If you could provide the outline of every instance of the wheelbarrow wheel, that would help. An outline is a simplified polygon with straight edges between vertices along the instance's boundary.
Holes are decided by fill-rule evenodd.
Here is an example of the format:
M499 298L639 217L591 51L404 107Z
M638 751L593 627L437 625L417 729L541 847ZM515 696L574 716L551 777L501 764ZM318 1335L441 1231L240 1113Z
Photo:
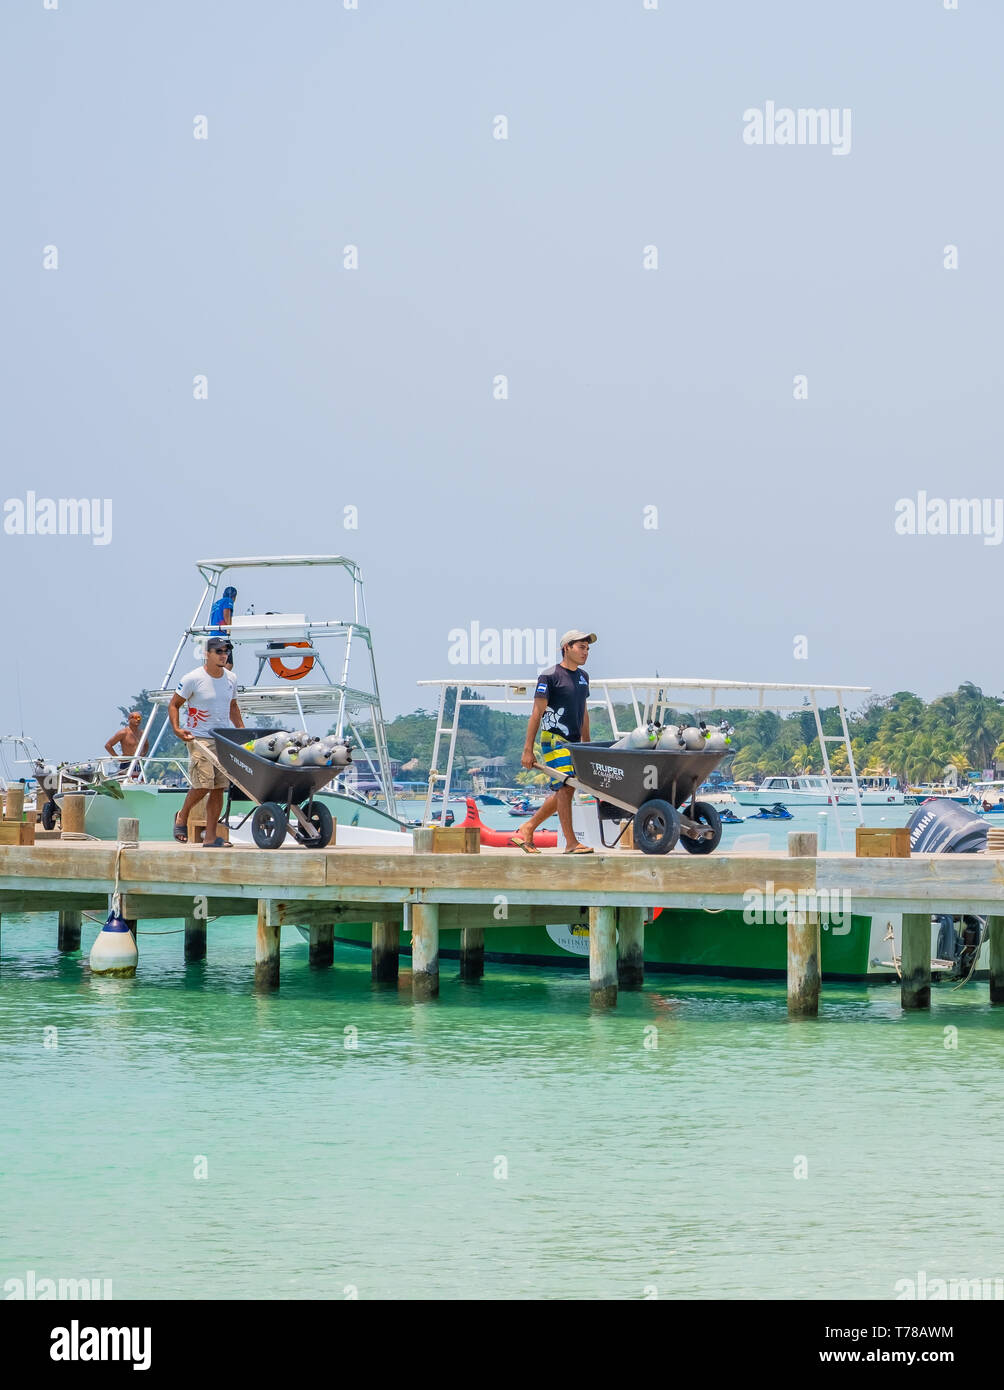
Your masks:
M634 844L646 854L664 854L670 852L680 840L681 823L678 811L667 801L657 798L644 803L634 815Z
M284 843L288 829L286 813L284 808L273 802L264 802L252 813L251 826L252 836L257 847L264 849L277 849Z
M314 835L306 834L299 822L294 830L294 835L298 842L310 848L324 848L330 843L334 828L333 818L326 804L316 800L309 809L305 806L301 808L302 813L314 828Z
M40 818L43 830L50 831L55 829L57 817L57 809L53 802L47 800L43 803L40 813Z
M711 803L696 802L689 814L690 819L713 831L711 838L692 839L686 835L682 835L682 842L685 849L693 854L709 854L715 850L722 839L722 824L716 808Z

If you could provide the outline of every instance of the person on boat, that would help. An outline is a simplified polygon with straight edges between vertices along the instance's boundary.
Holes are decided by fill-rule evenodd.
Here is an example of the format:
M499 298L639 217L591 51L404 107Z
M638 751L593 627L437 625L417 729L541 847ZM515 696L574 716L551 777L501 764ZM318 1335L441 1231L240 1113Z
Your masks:
M111 736L104 746L108 753L114 757L117 746L120 750L119 771L126 772L135 756L145 756L149 750L149 739L144 740L140 751L141 713L137 710L131 710L128 716L127 723Z
M597 635L572 629L561 637L562 660L538 676L521 762L524 769L535 767L534 745L539 729L543 761L560 785L550 794L532 817L508 842L528 853L540 853L532 841L536 828L557 811L566 846L565 853L592 854L593 850L577 841L572 824L573 788L560 780L574 771L567 744L589 741L589 716L588 712L589 678L584 666Z
M206 750L212 745L211 730L221 726L245 727L236 698L237 679L226 667L232 652L232 643L224 636L210 636L206 645L205 663L182 677L168 707L170 722L177 737L189 745L189 776L191 787L174 822L174 839L182 843L188 842L187 823L191 810L208 794L204 847L225 847L226 843L217 833L224 789L228 786L228 778ZM179 721L180 712L187 704L184 727Z

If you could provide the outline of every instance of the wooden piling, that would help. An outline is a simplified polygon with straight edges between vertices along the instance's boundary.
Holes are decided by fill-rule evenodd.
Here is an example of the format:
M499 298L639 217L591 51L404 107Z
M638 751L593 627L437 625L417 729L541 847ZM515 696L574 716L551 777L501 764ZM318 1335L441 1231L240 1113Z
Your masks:
M1004 916L989 916L987 925L988 935L988 960L990 999L991 1004L1004 1004Z
M439 997L439 928L438 923L439 911L438 904L412 904L411 909L412 962L413 966L412 984L413 1000L418 1001Z
M598 1007L611 1007L617 1004L617 991L616 908L603 906L589 909L589 947L590 1003Z
M14 783L7 787L4 799L3 815L5 820L21 821L24 811L25 788L23 783Z
M62 796L60 803L60 827L63 835L76 834L83 834L85 821L85 798L83 794L75 793L69 793Z
M334 924L330 922L325 924L312 924L309 928L309 966L313 968L325 968L333 966L334 956Z
M617 980L619 989L635 991L642 989L644 981L644 931L645 909L633 907L622 907L617 909Z
M464 980L480 980L484 973L484 927L469 926L461 928L460 949L460 978Z
M386 921L373 921L372 926L371 949L371 978L373 982L397 984L399 973L399 949L400 929L397 923Z
M258 899L256 950L254 981L255 989L264 992L279 989L279 962L280 930L279 903L271 899Z
M787 926L787 1010L790 1017L816 1017L818 1012L821 977L820 966L820 929L818 912L789 910ZM818 842L816 832L791 832L788 836L788 856L816 858Z
M117 839L120 843L125 842L139 842L139 818L128 817L118 818L117 829Z
M72 910L60 910L58 916L58 951L63 952L73 952L79 950L81 945L81 912Z
M902 917L901 984L901 1007L905 1010L930 1009L931 959L931 914L927 913L904 913Z
M205 959L207 952L207 923L205 917L197 917L189 913L185 918L184 939L184 961L189 962L197 962Z

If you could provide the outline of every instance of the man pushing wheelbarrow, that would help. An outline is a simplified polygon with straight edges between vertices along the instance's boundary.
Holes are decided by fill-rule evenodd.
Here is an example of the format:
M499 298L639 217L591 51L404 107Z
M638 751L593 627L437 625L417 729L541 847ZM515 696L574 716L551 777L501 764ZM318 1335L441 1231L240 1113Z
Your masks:
M537 827L557 811L568 854L593 854L593 849L577 842L572 823L573 788L562 780L574 771L568 745L589 741L589 716L587 708L589 677L584 668L591 644L597 640L596 634L572 629L561 637L562 660L538 676L521 764L527 770L535 768L534 745L539 730L544 765L560 785L549 795L540 808L508 842L530 854L541 853L532 841Z

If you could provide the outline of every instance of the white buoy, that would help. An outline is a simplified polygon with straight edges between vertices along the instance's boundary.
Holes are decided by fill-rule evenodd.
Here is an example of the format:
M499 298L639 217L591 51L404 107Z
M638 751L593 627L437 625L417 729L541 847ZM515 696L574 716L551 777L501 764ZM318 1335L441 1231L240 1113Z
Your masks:
M138 949L131 931L126 921L113 910L93 943L89 957L91 972L99 975L126 978L135 976L138 960Z

